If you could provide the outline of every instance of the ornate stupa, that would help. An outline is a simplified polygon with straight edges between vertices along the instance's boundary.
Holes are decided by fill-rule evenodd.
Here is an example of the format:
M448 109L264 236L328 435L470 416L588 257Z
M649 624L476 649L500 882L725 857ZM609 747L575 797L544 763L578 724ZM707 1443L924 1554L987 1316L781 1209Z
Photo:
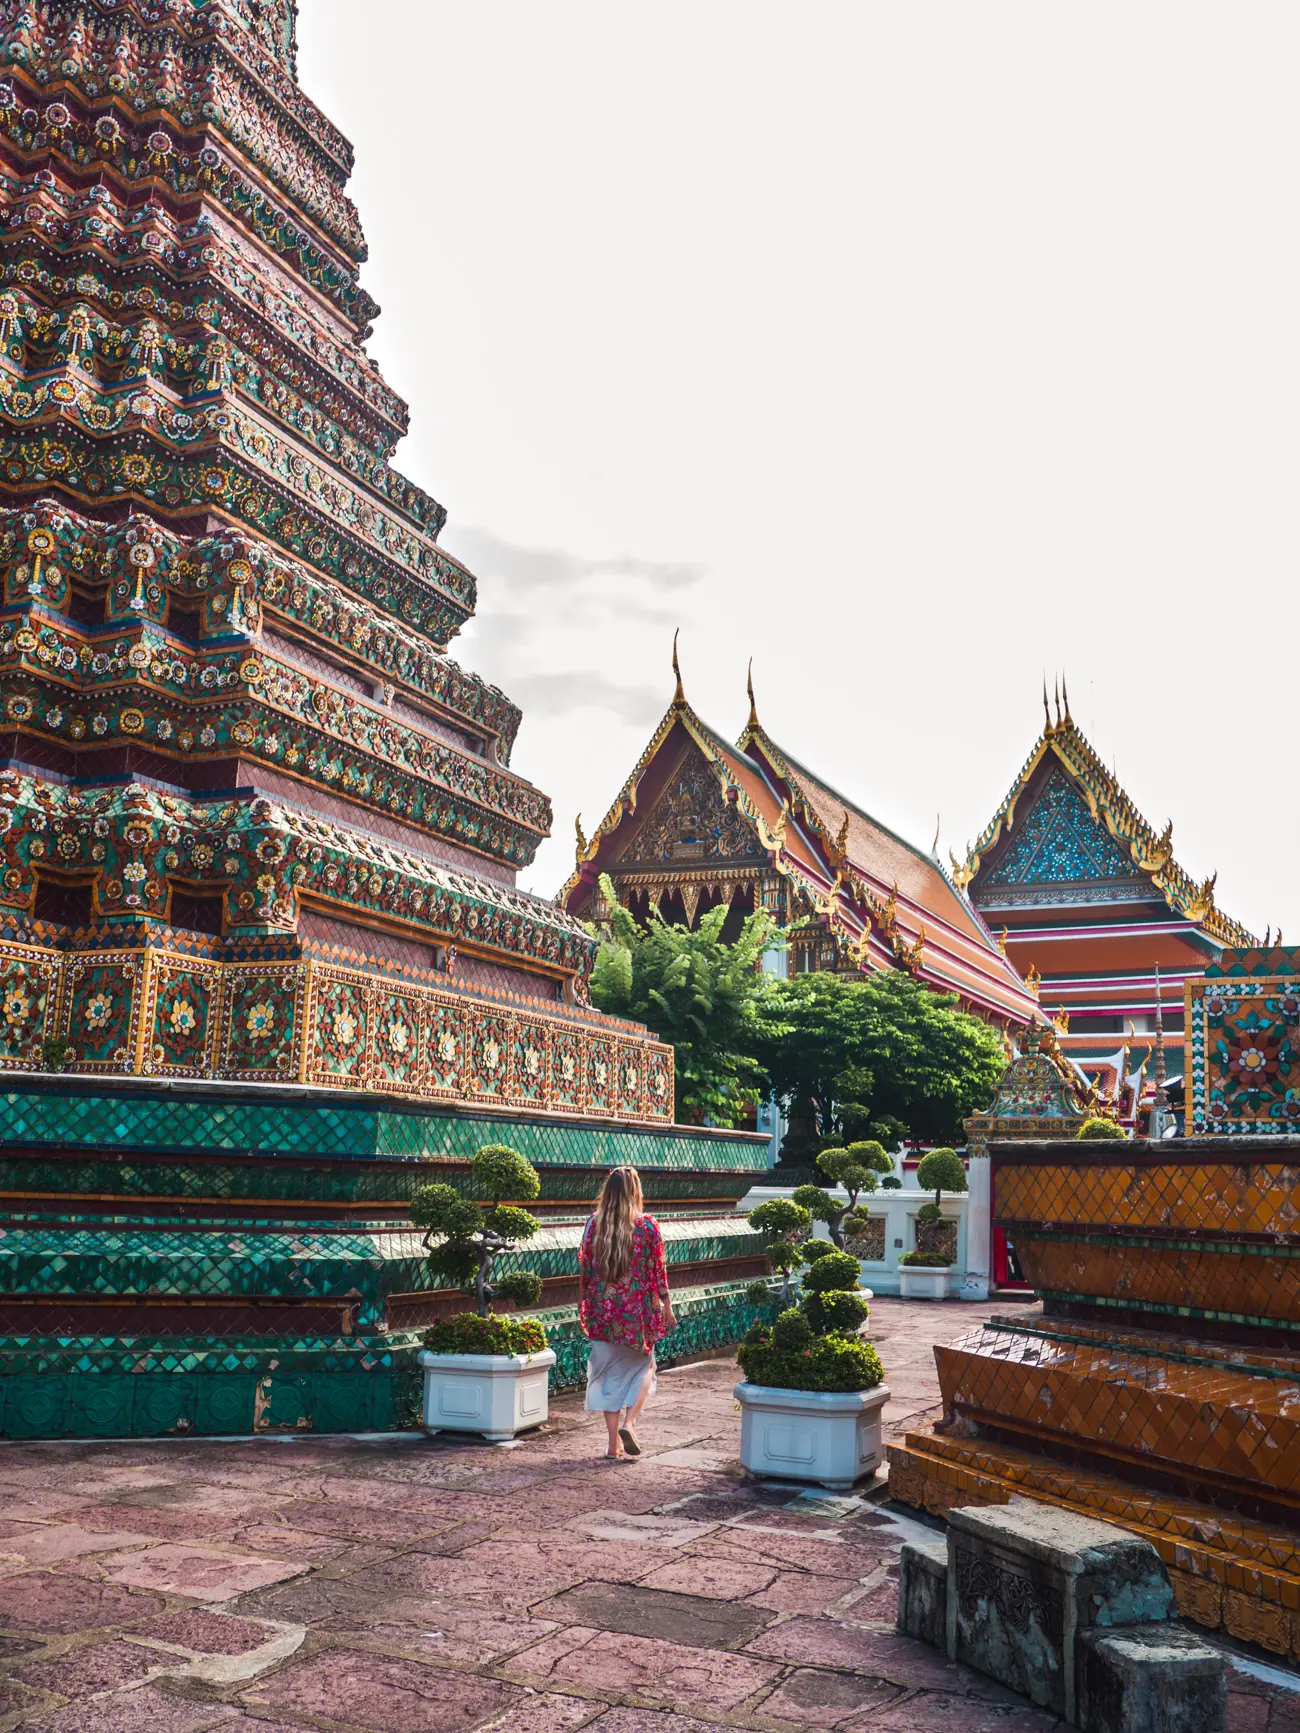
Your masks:
M390 464L407 412L363 348L378 308L357 280L366 247L346 188L352 149L295 83L293 0L0 0L0 572L0 1065L0 1186L9 1215L0 1249L0 1305L10 1337L0 1375L11 1396L0 1431L34 1434L396 1423L409 1379L409 1332L456 1298L435 1294L402 1208L434 1158L455 1166L488 1138L512 1141L549 1172L542 1205L555 1219L537 1256L562 1338L578 1210L609 1161L641 1164L706 1297L682 1316L712 1341L748 1321L728 1281L760 1268L742 1226L691 1226L693 1198L740 1195L763 1160L751 1139L673 1129L671 1050L587 1005L594 942L576 919L514 886L550 826L546 796L509 767L520 711L446 652L475 607L475 578L437 545L444 509Z

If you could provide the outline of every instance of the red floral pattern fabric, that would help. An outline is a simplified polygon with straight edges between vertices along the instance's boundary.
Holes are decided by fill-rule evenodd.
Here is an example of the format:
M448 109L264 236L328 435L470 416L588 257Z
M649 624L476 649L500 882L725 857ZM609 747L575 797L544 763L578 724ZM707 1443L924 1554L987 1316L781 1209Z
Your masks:
M580 1321L588 1339L628 1345L648 1352L666 1332L662 1306L655 1306L654 1297L667 1290L666 1258L661 1230L652 1216L642 1215L634 1226L630 1267L619 1282L606 1282L593 1265L591 1246L594 1230L594 1217L588 1220L579 1249L579 1262L583 1277L583 1297L580 1309Z

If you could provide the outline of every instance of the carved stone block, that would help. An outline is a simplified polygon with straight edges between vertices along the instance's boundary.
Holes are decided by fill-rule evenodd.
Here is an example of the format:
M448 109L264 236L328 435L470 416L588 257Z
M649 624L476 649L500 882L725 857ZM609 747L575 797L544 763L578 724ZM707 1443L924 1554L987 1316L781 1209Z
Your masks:
M1087 1733L1223 1733L1227 1725L1227 1693L1224 1656L1202 1638L1178 1626L1165 1623L1116 1631L1095 1627L1078 1634L1076 1667L1079 1726Z
M997 1507L955 1508L949 1511L947 1645L950 1658L961 1660L1077 1724L1075 1656L1077 1633L1095 1626L1110 1628L1175 1619L1175 1598L1157 1553L1150 1543L1111 1525L1042 1504L1024 1503Z
M948 1549L944 1537L905 1542L901 1550L898 1595L897 1629L938 1649L946 1646L948 1577Z

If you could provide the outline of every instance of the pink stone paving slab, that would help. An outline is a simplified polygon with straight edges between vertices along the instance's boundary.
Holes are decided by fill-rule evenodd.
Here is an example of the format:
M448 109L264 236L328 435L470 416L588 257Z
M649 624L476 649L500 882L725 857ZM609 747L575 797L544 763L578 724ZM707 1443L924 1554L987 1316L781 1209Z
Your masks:
M27 1525L23 1533L18 1524L5 1524L16 1532L0 1538L0 1552L15 1554L31 1564L48 1564L85 1555L114 1552L127 1547L152 1544L152 1536L125 1530L114 1532L95 1532L74 1524L51 1526L34 1529Z
M776 1574L769 1586L747 1598L747 1604L780 1612L821 1612L861 1585L855 1579L834 1577L812 1573L783 1571ZM856 1609L864 1603L855 1602L853 1614L855 1618L863 1616ZM894 1596L896 1605L896 1589L892 1589Z
M693 1648L675 1643L616 1632L603 1632L575 1626L510 1659L501 1666L509 1675L540 1684L566 1685L633 1698L648 1704L684 1704L730 1711L778 1678L781 1668L726 1651Z
M284 1581L303 1572L307 1567L297 1562L176 1544L162 1544L143 1552L111 1555L103 1561L107 1581L205 1600L216 1601Z
M50 1659L30 1661L16 1670L14 1676L27 1684L71 1698L78 1698L138 1683L151 1673L185 1664L176 1658L118 1639L109 1642L79 1648Z
M894 1579L880 1584L853 1601L848 1615L856 1621L876 1622L891 1628L896 1625L898 1600L898 1585Z
M641 1586L724 1600L742 1599L768 1587L777 1575L775 1568L726 1559L694 1556L673 1560L639 1579Z
M375 1562L389 1555L391 1548L357 1548L347 1541L276 1523L231 1528L226 1524L222 1538L231 1545L268 1556L302 1560L316 1566L345 1559L354 1563ZM358 1551L367 1556L353 1557Z
M970 1698L930 1692L899 1700L892 1705L840 1723L840 1733L1052 1733L1056 1730L1066 1733L1066 1723L1029 1705L995 1705L974 1701Z
M518 1617L460 1603L446 1597L432 1595L395 1604L387 1611L404 1616L367 1618L339 1614L316 1623L315 1631L355 1642L365 1640L422 1660L452 1662L460 1665L483 1666L528 1646L560 1627L548 1619Z
M532 1614L568 1625L658 1639L695 1648L738 1649L774 1621L774 1615L746 1604L631 1585L588 1582L531 1607Z
M496 1681L361 1651L330 1650L324 1665L315 1657L293 1662L243 1696L250 1708L261 1703L299 1715L327 1717L385 1733L465 1733L492 1715L507 1713L522 1694L515 1687Z
M674 1514L627 1514L617 1510L595 1509L571 1518L563 1525L566 1532L586 1535L593 1539L623 1545L646 1546L663 1549L680 1547L703 1538L714 1530L714 1523L688 1521Z
M361 1541L406 1543L422 1535L442 1531L463 1519L450 1509L424 1512L360 1504L347 1505L296 1499L281 1507L281 1515L286 1524L323 1535ZM500 1514L503 1521L509 1512L503 1507Z
M217 1514L198 1512L176 1507L152 1507L132 1505L101 1504L77 1510L70 1516L79 1526L90 1529L116 1528L129 1524L131 1530L153 1539L203 1542L228 1536L231 1525L229 1517Z
M542 1532L533 1540L508 1541L497 1539L482 1542L458 1555L458 1562L471 1569L505 1572L522 1563L564 1572L576 1580L596 1579L611 1582L633 1582L662 1561L658 1549L630 1547L626 1541L617 1542L588 1539L563 1530Z
M745 1646L747 1653L783 1660L858 1671L910 1690L927 1689L959 1694L971 1693L1001 1702L1019 1701L993 1682L949 1660L939 1652L895 1632L883 1632L850 1621L800 1616L767 1629Z
M501 1526L488 1522L466 1522L416 1541L410 1550L435 1555L446 1555L460 1552L499 1533Z
M460 1555L441 1557L420 1552L400 1555L385 1566L356 1573L349 1581L356 1590L369 1593L372 1598L389 1598L424 1591L510 1609L525 1608L583 1580L590 1572L548 1559L535 1548L504 1549L505 1555L480 1556L481 1547L474 1547Z
M146 1685L96 1700L78 1702L24 1724L24 1733L196 1733L235 1720L238 1711L220 1702L200 1702L173 1695L153 1685Z
M135 1620L164 1606L160 1596L136 1593L116 1583L90 1582L65 1573L33 1572L0 1580L0 1628L62 1636L89 1629L112 1626Z
M620 1706L605 1711L598 1719L590 1724L590 1733L638 1733L717 1733L717 1723L702 1721L670 1711L652 1710Z
M802 1667L795 1671L768 1697L752 1711L756 1717L800 1724L813 1728L831 1728L855 1716L874 1717L874 1713L896 1703L903 1694L899 1688L880 1680ZM868 1725L875 1726L874 1718L868 1718Z
M47 1699L41 1690L32 1688L13 1679L0 1679L0 1717L6 1717L22 1711L29 1711L40 1707Z
M279 1634L275 1626L212 1612L202 1608L191 1608L150 1618L132 1627L132 1634L144 1640L172 1645L204 1655L236 1656L248 1653L262 1646Z
M564 1733L590 1719L600 1706L587 1699L550 1693L540 1694L528 1691L504 1714L494 1718L477 1729L475 1733ZM716 1728L709 1733L718 1733Z
M833 1536L813 1538L754 1527L731 1526L722 1529L698 1543L699 1552L721 1557L743 1558L830 1575L859 1579L873 1573L884 1564L894 1562L897 1550L884 1545L869 1547L839 1541Z

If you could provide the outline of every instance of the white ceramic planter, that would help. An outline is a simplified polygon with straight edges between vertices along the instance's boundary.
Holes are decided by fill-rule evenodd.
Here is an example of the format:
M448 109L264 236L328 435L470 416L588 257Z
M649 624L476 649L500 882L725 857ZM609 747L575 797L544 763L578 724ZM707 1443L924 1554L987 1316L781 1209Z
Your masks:
M944 1300L952 1297L955 1288L956 1266L915 1266L901 1265L899 1271L901 1297L915 1299Z
M809 1392L760 1386L741 1381L733 1391L742 1408L741 1465L753 1474L821 1484L833 1490L850 1490L857 1481L875 1472L884 1458L881 1412L890 1395L886 1384L864 1392Z
M429 1435L445 1430L480 1433L490 1442L508 1441L520 1432L541 1425L548 1417L549 1370L555 1363L556 1355L550 1348L525 1356L436 1353L425 1350L418 1355L424 1378L422 1429Z

